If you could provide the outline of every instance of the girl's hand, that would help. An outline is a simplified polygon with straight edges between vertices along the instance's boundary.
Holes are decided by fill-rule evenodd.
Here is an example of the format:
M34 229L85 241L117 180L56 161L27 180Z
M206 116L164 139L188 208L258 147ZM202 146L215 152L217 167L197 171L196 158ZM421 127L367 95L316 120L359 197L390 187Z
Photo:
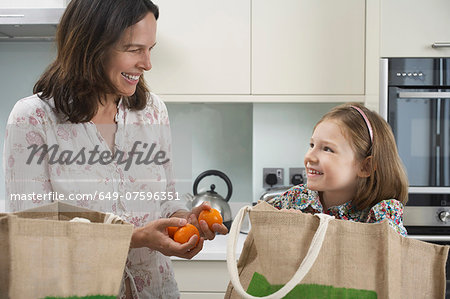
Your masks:
M198 221L198 216L202 210L209 210L212 208L208 202L204 202L199 206L194 208L190 211L178 211L171 216L173 216L187 219L189 223L197 227L200 233L200 236L208 240L214 240L216 233L221 234L227 234L228 230L223 224L219 224L215 223L212 227L212 230L209 229L208 225L205 220Z
M175 226L179 227L183 226L187 223L186 219L178 218L170 218L164 219L164 218L149 222L144 227L136 228L133 232L130 248L135 248L146 247L158 251L167 256L175 256L183 258L190 259L200 252L203 247L204 238L201 237L196 247L195 245L198 239L197 235L192 236L187 243L181 244L171 239L168 234L167 227L171 226Z

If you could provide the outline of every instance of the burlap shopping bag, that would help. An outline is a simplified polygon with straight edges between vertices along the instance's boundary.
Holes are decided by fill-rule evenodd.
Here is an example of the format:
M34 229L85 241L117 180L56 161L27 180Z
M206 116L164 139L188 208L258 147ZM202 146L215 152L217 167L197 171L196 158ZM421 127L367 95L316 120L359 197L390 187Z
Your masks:
M118 294L128 252L133 226L107 214L101 213L59 202L13 214L0 214L0 298L26 299L52 297L62 298L72 296L91 296L98 295L114 297ZM68 222L75 217L88 218L92 223Z
M445 298L445 266L449 248L403 237L396 233L386 221L374 224L360 223L335 219L325 214L315 215L290 211L280 211L262 201L253 208L245 207L240 210L231 227L227 251L227 262L231 280L224 298L255 298L263 296L267 298L340 298ZM243 250L237 265L235 257L235 246L242 219L248 212L251 220L251 230L245 242Z

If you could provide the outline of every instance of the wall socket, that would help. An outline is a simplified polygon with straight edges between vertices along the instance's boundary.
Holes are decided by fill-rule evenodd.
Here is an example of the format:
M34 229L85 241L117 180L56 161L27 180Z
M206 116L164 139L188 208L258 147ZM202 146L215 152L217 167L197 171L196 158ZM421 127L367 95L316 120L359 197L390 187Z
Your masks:
M298 168L289 168L289 185L295 185L302 184L306 184L307 178L306 171L304 167L300 167Z
M284 186L284 169L282 168L263 168L263 188L267 188L266 189L274 187Z

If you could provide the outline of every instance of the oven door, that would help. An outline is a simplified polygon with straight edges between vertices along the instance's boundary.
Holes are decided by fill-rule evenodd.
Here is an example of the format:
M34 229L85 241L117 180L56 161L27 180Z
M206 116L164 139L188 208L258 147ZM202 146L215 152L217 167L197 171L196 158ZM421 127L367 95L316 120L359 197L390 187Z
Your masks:
M397 144L400 156L406 168L409 181L411 187L443 187L442 193L450 193L450 89L417 89L411 88L389 87L388 106L388 122L392 128Z

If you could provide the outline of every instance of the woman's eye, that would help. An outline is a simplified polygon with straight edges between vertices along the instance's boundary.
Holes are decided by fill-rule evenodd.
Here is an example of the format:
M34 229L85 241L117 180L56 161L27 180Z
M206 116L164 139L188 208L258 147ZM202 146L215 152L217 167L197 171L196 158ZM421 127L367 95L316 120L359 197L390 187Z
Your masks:
M314 143L310 143L309 145L311 149L312 148L314 147Z
M330 148L328 147L324 147L324 151L331 152L335 152Z

